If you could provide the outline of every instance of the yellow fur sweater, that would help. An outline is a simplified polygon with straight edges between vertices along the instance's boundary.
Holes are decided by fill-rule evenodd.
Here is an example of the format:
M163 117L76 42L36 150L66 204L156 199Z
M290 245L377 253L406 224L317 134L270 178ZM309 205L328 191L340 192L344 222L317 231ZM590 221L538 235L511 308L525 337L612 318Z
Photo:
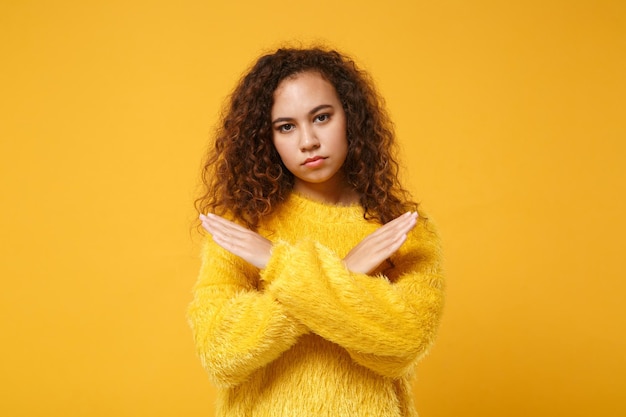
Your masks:
M342 258L366 236L381 225L364 220L361 206L336 206L320 203L294 193L261 225L259 232L275 243L267 268L260 271L215 244L209 237L203 252L201 269L188 314L199 356L213 383L218 387L217 416L237 417L242 416L266 417L341 416L404 417L417 415L413 405L410 380L414 366L433 343L443 307L443 279L441 273L439 240L429 221L420 220L400 250L372 276L352 273L343 266Z

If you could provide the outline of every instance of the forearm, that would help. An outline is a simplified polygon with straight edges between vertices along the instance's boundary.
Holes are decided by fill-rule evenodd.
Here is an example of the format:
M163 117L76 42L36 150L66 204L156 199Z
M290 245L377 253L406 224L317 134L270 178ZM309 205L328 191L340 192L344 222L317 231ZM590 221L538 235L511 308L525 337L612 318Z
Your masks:
M232 386L240 383L248 377L251 373L277 358L281 353L290 348L307 329L292 316L271 296L257 289L258 270L219 247L208 239L203 252L202 266L194 291L194 297L188 309L188 319L193 331L197 352L204 366L214 382L221 386Z
M338 257L328 249L312 242L303 242L297 245L282 244L274 248L276 253L261 277L270 280L268 290L296 319L321 336L342 346L350 352L360 352L353 357L360 362L366 362L374 357L378 360L385 358L394 369L404 369L426 350L434 338L443 302L443 294L438 281L442 278L434 271L424 272L416 271L393 284L383 277L374 277L349 272Z

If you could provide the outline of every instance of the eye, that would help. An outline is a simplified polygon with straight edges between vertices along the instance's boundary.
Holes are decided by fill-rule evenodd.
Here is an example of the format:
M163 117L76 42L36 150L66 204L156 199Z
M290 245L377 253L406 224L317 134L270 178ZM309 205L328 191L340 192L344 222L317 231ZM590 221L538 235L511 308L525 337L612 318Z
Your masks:
M316 115L314 120L320 122L325 122L329 120L330 119L330 115L325 113L323 114Z
M278 125L277 129L279 132L284 133L288 132L294 129L294 125L292 124L284 124L279 126Z

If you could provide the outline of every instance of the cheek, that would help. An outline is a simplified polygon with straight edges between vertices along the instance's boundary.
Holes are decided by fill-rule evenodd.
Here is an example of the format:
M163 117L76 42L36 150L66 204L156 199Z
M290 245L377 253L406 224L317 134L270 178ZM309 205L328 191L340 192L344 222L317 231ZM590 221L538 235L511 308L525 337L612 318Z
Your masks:
M279 157L283 163L287 166L289 165L289 152L288 148L286 144L274 141L273 143L276 151Z
M276 140L274 136L272 138L272 144L274 148L281 158L282 158L282 152L281 143Z
M344 130L339 131L337 136L338 138L335 146L338 151L342 151L343 153L347 154L349 147L348 140Z

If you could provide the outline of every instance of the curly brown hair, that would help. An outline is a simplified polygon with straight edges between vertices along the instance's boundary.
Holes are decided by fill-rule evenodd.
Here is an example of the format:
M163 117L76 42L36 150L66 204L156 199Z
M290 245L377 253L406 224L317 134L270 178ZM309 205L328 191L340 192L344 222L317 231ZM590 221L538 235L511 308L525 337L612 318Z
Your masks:
M365 219L372 219L384 224L409 210L417 210L417 204L412 202L407 191L401 187L398 178L399 167L394 157L395 145L393 125L385 111L384 104L368 74L357 67L352 59L336 51L317 47L308 49L282 48L271 54L262 56L242 78L232 94L217 129L214 148L209 151L202 172L203 194L194 202L199 213L214 212L221 214L228 213L255 231L261 218L271 213L291 193L294 183L294 177L283 164L272 139L271 113L275 91L282 80L300 73L311 71L318 73L334 86L345 111L347 126L348 153L343 168L348 183L358 193Z

